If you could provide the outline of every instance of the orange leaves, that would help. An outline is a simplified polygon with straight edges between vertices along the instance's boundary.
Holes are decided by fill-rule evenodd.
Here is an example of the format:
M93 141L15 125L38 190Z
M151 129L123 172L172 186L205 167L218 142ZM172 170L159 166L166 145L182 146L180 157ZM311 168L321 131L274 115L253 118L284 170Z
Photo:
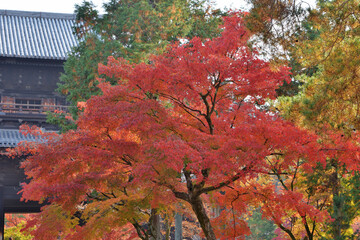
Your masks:
M217 94L221 93L216 99L228 99L230 92L236 96L240 96L244 98L249 95L258 97L271 98L275 96L275 88L285 80L289 81L288 69L284 67L279 67L276 71L272 71L271 66L267 63L258 59L255 52L251 51L247 45L247 41L250 35L244 26L243 20L237 12L231 15L233 16L227 18L223 27L224 31L220 37L203 42L198 38L191 39L188 43L180 45L177 43L170 46L167 53L159 56L154 56L151 60L152 64L143 64L133 65L129 64L123 59L116 60L110 56L107 66L99 65L99 72L108 76L115 76L121 79L127 79L126 83L132 87L138 88L145 92L159 93L160 97L169 98L170 95L177 100L183 102L185 95L187 100L187 104L189 108L199 108L199 106L194 106L195 102L199 102L199 95L205 95L209 92L213 98L216 90ZM216 84L223 84L222 88L218 88ZM161 95L163 91L166 95Z
M86 105L86 102L79 102L78 101L77 106L80 111L84 109L85 109Z
M33 220L29 221L27 229L34 227L33 226L37 227L30 233L37 239L43 240L48 239L55 239L60 236L64 237L68 235L68 234L72 232L71 230L77 223L76 219L71 218L71 215L70 215L58 206L54 205L50 205L52 206L47 206L43 207L39 217ZM61 234L59 235L59 231Z

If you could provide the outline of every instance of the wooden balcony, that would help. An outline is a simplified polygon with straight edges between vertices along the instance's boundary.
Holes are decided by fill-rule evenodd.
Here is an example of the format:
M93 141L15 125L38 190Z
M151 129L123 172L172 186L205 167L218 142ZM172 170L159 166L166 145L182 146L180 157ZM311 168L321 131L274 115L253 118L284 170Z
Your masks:
M54 105L34 104L27 104L7 103L0 103L0 115L15 114L46 114L46 112L51 112L60 111L67 112L68 110L68 106L58 105Z

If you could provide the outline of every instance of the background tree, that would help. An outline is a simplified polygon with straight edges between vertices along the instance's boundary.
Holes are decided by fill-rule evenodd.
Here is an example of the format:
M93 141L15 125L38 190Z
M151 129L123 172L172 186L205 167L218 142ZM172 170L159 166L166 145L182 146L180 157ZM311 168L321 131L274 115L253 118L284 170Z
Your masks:
M262 49L263 54L276 60L288 60L290 56L292 49L297 42L302 41L304 37L308 37L310 35L302 34L306 31L308 34L306 20L311 10L307 1L293 0L246 0L250 5L250 10L246 18L248 28L257 36L256 42L260 41L262 46L258 46Z
M274 232L276 228L276 225L271 221L267 219L263 219L260 209L256 209L251 215L251 216L248 221L247 220L251 233L249 236L246 236L246 240L259 240L257 239L271 240L277 236Z
M284 115L298 124L314 130L323 135L325 128L341 132L344 138L351 138L351 133L359 129L358 118L358 83L359 77L358 73L359 57L359 20L360 14L358 1L319 1L317 9L312 11L309 17L309 30L317 33L315 37L299 42L295 44L295 54L302 67L316 69L314 75L300 75L295 78L304 83L301 93L295 97L282 99L281 109ZM345 166L336 159L329 159L325 169L317 169L314 175L309 177L314 181L314 176L321 176L322 180L316 183L317 187L321 183L327 182L327 192L330 203L327 208L334 220L325 226L328 232L327 238L346 239L353 235L351 224L358 215L359 195L355 190L360 183L357 174L352 175L351 159ZM307 187L316 188L312 184Z
M357 130L357 89L359 54L358 34L359 16L359 1L317 1L317 9L307 9L306 1L250 0L252 7L246 21L249 27L265 45L265 49L270 52L269 56L276 61L290 59L290 64L294 78L290 85L284 84L277 92L282 95L297 95L291 98L282 98L282 104L276 106L286 118L303 127L311 129L326 138L329 129L340 132L344 138L350 138L352 131ZM349 173L352 165L351 160L347 163L346 167L336 159L328 159L326 166L319 166L315 168L313 174L300 175L304 194L308 195L309 199L314 199L313 205L321 209L326 208L335 220L325 225L317 224L316 229L327 229L329 235L322 234L327 238L338 239L344 239L352 235L351 223L358 214L358 194L349 189L356 189L358 178ZM304 85L299 89L299 85Z
M251 42L260 49L260 53L266 58L278 64L285 64L289 65L293 76L304 74L311 76L316 69L316 66L309 66L305 67L299 63L298 55L296 54L297 44L306 40L314 40L319 34L318 30L312 27L312 22L309 18L313 13L313 9L311 9L310 1L296 0L247 0L251 7L249 13L246 17L247 27L256 35ZM296 95L299 91L299 86L303 83L297 79L293 79L289 84L285 82L276 92L281 96L291 96Z

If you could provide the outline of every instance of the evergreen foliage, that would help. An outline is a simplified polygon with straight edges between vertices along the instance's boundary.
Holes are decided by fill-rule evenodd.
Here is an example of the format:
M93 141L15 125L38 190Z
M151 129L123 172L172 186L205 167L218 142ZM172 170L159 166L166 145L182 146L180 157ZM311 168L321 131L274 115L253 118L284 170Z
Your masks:
M150 55L162 53L168 44L183 39L198 37L204 39L218 36L220 32L218 26L221 22L221 17L225 14L218 10L212 9L207 0L163 0L159 1L141 0L126 0L122 1L112 0L104 4L105 14L99 15L91 2L84 1L81 5L76 5L76 25L73 32L78 36L79 44L73 49L64 65L65 74L62 74L58 90L62 94L66 96L71 108L72 117L77 118L77 103L88 100L92 96L100 93L97 80L98 74L98 64L106 64L107 58L111 56L116 58L121 57L135 63L146 61ZM67 123L62 120L57 120L58 116L53 114L47 119L52 123ZM105 78L112 84L116 84L115 80L110 77ZM74 128L73 124L71 128L65 124L63 129Z

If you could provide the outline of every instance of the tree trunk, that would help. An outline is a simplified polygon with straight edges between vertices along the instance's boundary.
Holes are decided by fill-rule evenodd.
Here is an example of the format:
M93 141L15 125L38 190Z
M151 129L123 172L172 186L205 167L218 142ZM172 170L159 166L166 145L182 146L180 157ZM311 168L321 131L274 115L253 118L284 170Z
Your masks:
M212 227L210 221L209 217L208 217L202 201L200 197L201 196L194 197L196 198L191 199L190 203L194 212L196 215L202 229L204 233L207 240L216 240L216 237Z
M335 169L334 173L330 176L330 180L332 183L333 205L333 212L332 217L334 218L334 222L332 223L333 231L333 238L334 240L338 240L342 239L342 234L341 234L343 218L342 213L342 200L340 194L340 181L338 177L338 165L336 161L337 160L333 160L332 165Z
M150 229L152 237L149 239L154 240L160 240L162 239L160 227L160 215L158 214L156 209L151 209L151 216L149 220L150 225Z

